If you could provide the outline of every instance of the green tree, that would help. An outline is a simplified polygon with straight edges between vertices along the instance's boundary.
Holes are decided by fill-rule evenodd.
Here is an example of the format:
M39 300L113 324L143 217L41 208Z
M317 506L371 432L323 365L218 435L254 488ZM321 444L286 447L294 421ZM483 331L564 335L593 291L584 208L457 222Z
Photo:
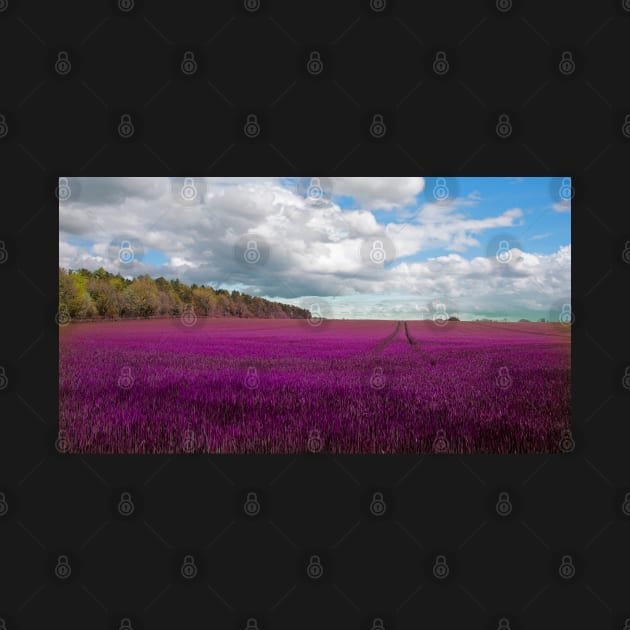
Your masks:
M59 303L67 308L71 317L77 319L97 317L111 318L126 317L179 316L186 306L192 304L197 315L213 317L304 318L309 315L309 311L294 306L273 302L236 291L229 292L224 289L215 290L211 287L196 285L187 286L177 279L169 281L162 277L155 279L146 274L133 279L123 277L119 274L111 274L102 267L93 272L83 268L76 271L59 268Z

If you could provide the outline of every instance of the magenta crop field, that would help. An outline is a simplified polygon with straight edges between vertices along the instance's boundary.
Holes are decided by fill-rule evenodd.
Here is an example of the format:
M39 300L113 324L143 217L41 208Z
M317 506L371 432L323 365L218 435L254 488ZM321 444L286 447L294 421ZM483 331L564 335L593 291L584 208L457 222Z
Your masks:
M570 423L570 330L561 324L449 322L441 327L432 321L324 321L316 328L301 320L206 319L189 328L164 320L100 323L72 323L60 329L60 437L68 452L95 453L522 453L559 452Z

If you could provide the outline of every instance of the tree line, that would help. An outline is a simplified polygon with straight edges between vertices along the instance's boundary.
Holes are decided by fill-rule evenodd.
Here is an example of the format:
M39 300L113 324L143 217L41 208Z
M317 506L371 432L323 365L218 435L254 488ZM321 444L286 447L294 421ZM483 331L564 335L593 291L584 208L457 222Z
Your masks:
M94 272L86 269L70 270L59 268L59 309L74 319L107 318L111 319L167 316L179 316L192 308L196 316L282 319L293 318L307 318L311 314L308 310L233 291L202 286L196 284L186 285L177 279L169 281L162 277L154 279L146 274L133 279L110 273L101 267Z

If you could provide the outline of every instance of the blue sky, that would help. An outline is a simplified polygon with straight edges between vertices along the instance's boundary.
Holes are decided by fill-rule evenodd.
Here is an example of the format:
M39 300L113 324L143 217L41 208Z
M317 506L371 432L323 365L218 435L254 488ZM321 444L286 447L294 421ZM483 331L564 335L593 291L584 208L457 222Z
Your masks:
M189 178L195 197L184 197L184 178L67 178L73 194L60 203L60 265L68 268L101 267L130 277L145 273L247 292L298 305L318 297L326 305L331 317L395 319L422 318L441 300L461 318L548 318L553 309L570 296L571 198L570 178L548 178L371 178ZM260 255L254 264L243 264L243 252L253 241ZM130 264L122 264L118 255L124 243L129 245L134 257Z
M522 208L524 215L522 223L519 227L511 227L509 231L529 250L547 254L553 253L562 245L568 245L571 241L571 216L569 211L563 212L554 211L554 201L551 196L554 184L561 188L563 178L519 177L477 178L457 178L456 185L460 196L468 198L479 194L480 199L478 204L467 208L467 216L479 219L500 214L505 208L516 207ZM413 203L400 208L399 213L400 219L392 215L391 211L378 210L374 211L377 222L384 225L393 221L405 224L405 215L413 212L420 205L434 201L436 177L416 197ZM441 248L422 250L406 259L419 261L443 254L445 250ZM337 197L333 196L333 200L343 209L360 207L351 196ZM484 255L484 248L483 244L467 249L466 257ZM494 228L484 232L488 239L505 231L501 228ZM445 186L447 190L453 178L443 178L445 182L439 182L437 186Z

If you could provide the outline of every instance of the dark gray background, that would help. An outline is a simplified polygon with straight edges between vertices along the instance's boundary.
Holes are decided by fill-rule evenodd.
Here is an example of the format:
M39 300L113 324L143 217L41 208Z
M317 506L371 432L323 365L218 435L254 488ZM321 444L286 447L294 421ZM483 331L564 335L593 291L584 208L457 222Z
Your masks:
M630 2L480 1L289 2L264 0L252 13L240 2L139 2L127 13L112 3L0 1L0 237L8 253L0 268L2 290L0 364L7 376L0 397L0 613L5 628L245 628L250 617L259 629L332 628L386 628L623 628L629 615L630 517L621 509L630 485L629 391L621 383L630 358L626 302L630 265L621 257L630 234L627 194L630 136L622 127L629 110ZM72 175L314 175L406 175L449 176L490 175L573 176L573 452L555 456L295 457L84 457L60 454L55 447L57 416L57 177ZM508 491L514 510L503 519L494 508L499 491ZM242 503L251 490L260 498L261 514L247 518ZM371 496L382 491L388 508L380 518L369 513ZM305 570L311 555L321 556L323 576L310 581ZM135 133L126 140L116 133L121 114L130 114ZM122 492L130 492L135 510L126 518L116 509ZM198 572L192 581L179 572L185 555L193 555ZM191 50L198 65L192 77L180 72L183 54ZM436 555L444 555L450 571L443 582L433 576ZM445 51L449 66L445 76L432 72L436 51ZM251 113L257 116L261 133L253 140L242 132ZM319 51L323 72L313 77L306 67L311 51ZM507 114L513 129L507 139L494 132L501 114ZM54 571L60 555L67 555L71 576L59 580ZM575 575L563 580L558 570L563 556L570 555ZM369 135L374 114L383 116L385 136ZM69 72L61 76L54 68L60 52L68 52ZM565 50L575 62L568 76L558 68Z

